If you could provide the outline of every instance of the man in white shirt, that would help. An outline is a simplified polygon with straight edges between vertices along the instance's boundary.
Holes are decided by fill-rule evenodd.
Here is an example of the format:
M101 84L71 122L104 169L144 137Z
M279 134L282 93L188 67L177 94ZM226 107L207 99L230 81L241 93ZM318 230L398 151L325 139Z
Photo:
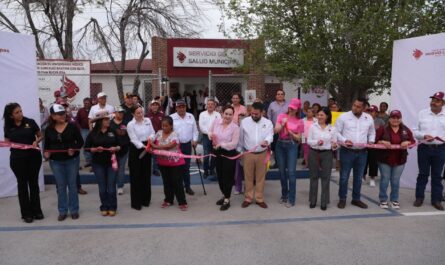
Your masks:
M204 156L210 154L212 149L212 141L209 139L208 134L210 127L215 120L216 119L221 119L221 114L215 111L216 103L212 98L207 101L207 110L200 113L199 118L199 128L202 134L202 143ZM215 161L214 159L209 157L205 157L203 165L204 171L204 178L206 178L210 175L214 175Z
M418 115L418 123L417 127L413 129L413 133L416 139L423 142L417 147L418 157L418 162L419 172L416 185L416 199L413 205L416 207L420 207L423 203L425 195L424 194L425 189L428 182L428 178L431 171L431 204L438 210L444 211L444 208L441 203L443 196L443 190L442 179L441 177L445 162L445 146L444 142L445 138L445 111L443 110L445 93L441 92L438 92L431 96L430 108L420 111Z
M97 94L97 98L98 104L95 105L91 107L88 117L89 119L89 123L90 129L91 131L94 124L95 123L91 121L96 117L96 113L99 112L106 110L109 113L113 113L116 111L115 110L113 106L106 103L107 101L107 95L103 92L101 92Z
M182 99L176 101L176 113L169 116L173 119L173 130L177 133L180 143L181 152L186 155L191 155L192 151L192 147L196 147L198 138L198 130L194 116L190 113L186 113L186 102ZM190 195L194 195L194 191L191 189L190 182L190 158L185 158L186 163L184 166L183 179L186 193Z
M252 153L248 153L243 156L243 163L245 179L245 198L241 208L246 208L253 202L254 190L255 187L255 198L256 204L263 208L267 208L267 205L264 201L264 196L263 198L266 170L266 165L267 151L269 146L273 140L273 125L271 121L263 117L262 118L263 104L255 102L252 106L251 116L242 120L240 128L240 138L238 146L238 151L252 151ZM254 188L254 180L256 184Z
M359 98L352 104L352 110L341 115L337 120L335 126L338 133L338 139L343 145L340 150L340 158L341 166L339 192L338 191L339 199L338 208L343 209L346 205L348 182L351 170L353 170L353 188L351 204L364 209L368 207L365 203L360 200L361 192L362 176L366 165L367 157L367 153L366 148L360 145L370 143L374 143L375 139L375 129L373 119L369 114L362 112L365 110L367 101L363 98Z

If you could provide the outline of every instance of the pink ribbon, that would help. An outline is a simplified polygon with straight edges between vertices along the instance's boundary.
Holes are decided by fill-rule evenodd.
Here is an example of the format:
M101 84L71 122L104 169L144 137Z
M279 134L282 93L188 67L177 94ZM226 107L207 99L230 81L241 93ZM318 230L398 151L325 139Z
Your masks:
M0 147L5 147L10 148L23 150L27 150L31 149L40 150L40 148L38 147L34 147L33 145L29 145L25 144L11 142L5 141L0 141Z

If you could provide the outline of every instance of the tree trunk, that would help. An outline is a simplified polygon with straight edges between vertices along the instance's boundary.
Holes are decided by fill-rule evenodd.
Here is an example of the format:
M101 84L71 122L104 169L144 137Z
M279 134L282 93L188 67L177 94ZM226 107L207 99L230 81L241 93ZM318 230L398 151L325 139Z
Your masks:
M44 59L45 57L44 51L40 43L40 41L37 29L34 23L33 19L31 15L30 5L30 1L28 0L24 0L23 3L23 5L27 19L35 40L37 52L37 57L40 59Z
M75 13L76 1L74 0L67 0L66 3L66 18L65 39L65 50L64 59L73 59L73 20Z

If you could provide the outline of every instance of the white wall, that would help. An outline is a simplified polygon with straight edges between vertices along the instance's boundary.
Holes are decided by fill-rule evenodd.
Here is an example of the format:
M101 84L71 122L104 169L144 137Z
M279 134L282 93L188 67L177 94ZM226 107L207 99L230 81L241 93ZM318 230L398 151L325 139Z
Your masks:
M108 97L107 99L107 103L114 106L120 105L115 78L114 76L110 76L95 74L91 74L91 83L102 83L102 91L106 93ZM134 76L125 76L123 79L124 90L124 94L127 92L132 92L134 79ZM144 79L142 75L141 79L141 83L139 87L139 93L140 97L144 100L144 82L147 81L151 82L151 79L145 78Z

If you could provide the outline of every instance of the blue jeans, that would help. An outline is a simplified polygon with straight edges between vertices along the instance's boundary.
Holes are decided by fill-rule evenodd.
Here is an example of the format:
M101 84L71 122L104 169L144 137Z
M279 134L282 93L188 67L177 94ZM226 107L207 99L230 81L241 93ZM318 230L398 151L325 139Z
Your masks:
M380 183L379 194L379 198L381 202L385 202L388 200L387 189L390 182L391 184L390 202L398 201L399 197L399 184L401 175L404 169L405 165L391 166L387 164L383 163L378 163L379 168L381 177Z
M86 152L88 151L83 150L83 153L85 160L86 163L91 163L92 159L92 155L91 152ZM86 139L90 131L88 130L90 129L81 129L81 134L84 141L85 143L86 141Z
M442 173L445 162L445 145L433 146L429 146L424 144L420 144L417 149L418 155L418 162L419 172L417 180L416 189L416 198L423 199L426 186L428 182L428 178L431 171L431 203L441 202L443 197Z
M122 188L124 187L125 179L125 171L126 165L128 158L128 153L129 155L128 151L126 154L121 156L117 156L118 164L118 170L116 180L117 178L117 186L118 188Z
M353 170L353 185L352 200L360 200L361 194L361 190L362 178L364 170L366 165L367 159L367 154L366 150L354 150L342 147L340 151L340 160L341 164L340 179L339 191L338 193L340 200L346 200L348 187L348 182L351 170Z
M296 165L298 154L298 144L291 140L278 140L275 147L275 154L277 161L280 174L280 177L282 193L281 198L287 201L294 206L296 198Z
M116 172L112 169L111 165L104 165L93 162L92 167L94 173L96 177L99 188L99 193L101 204L100 211L116 211L117 207L116 184Z
M212 149L212 141L209 139L207 134L203 134L202 137L202 141L203 151L204 155L207 155L211 153ZM215 167L215 159L210 157L205 157L203 161L203 168L205 173L208 173L208 171L213 171Z
M79 168L79 156L63 161L50 160L49 162L55 178L56 182L58 198L58 208L59 214L67 214L69 210L71 214L79 213L79 204L76 179ZM68 189L68 195L67 192L67 187Z
M159 171L159 167L156 160L156 156L153 154L152 155L152 171L154 171L152 172Z
M190 188L190 163L191 159L189 158L185 158L185 164L183 167L183 177L184 187L186 188ZM189 143L181 143L180 146L181 152L185 155L191 155L192 151L192 147L191 142L187 142Z

